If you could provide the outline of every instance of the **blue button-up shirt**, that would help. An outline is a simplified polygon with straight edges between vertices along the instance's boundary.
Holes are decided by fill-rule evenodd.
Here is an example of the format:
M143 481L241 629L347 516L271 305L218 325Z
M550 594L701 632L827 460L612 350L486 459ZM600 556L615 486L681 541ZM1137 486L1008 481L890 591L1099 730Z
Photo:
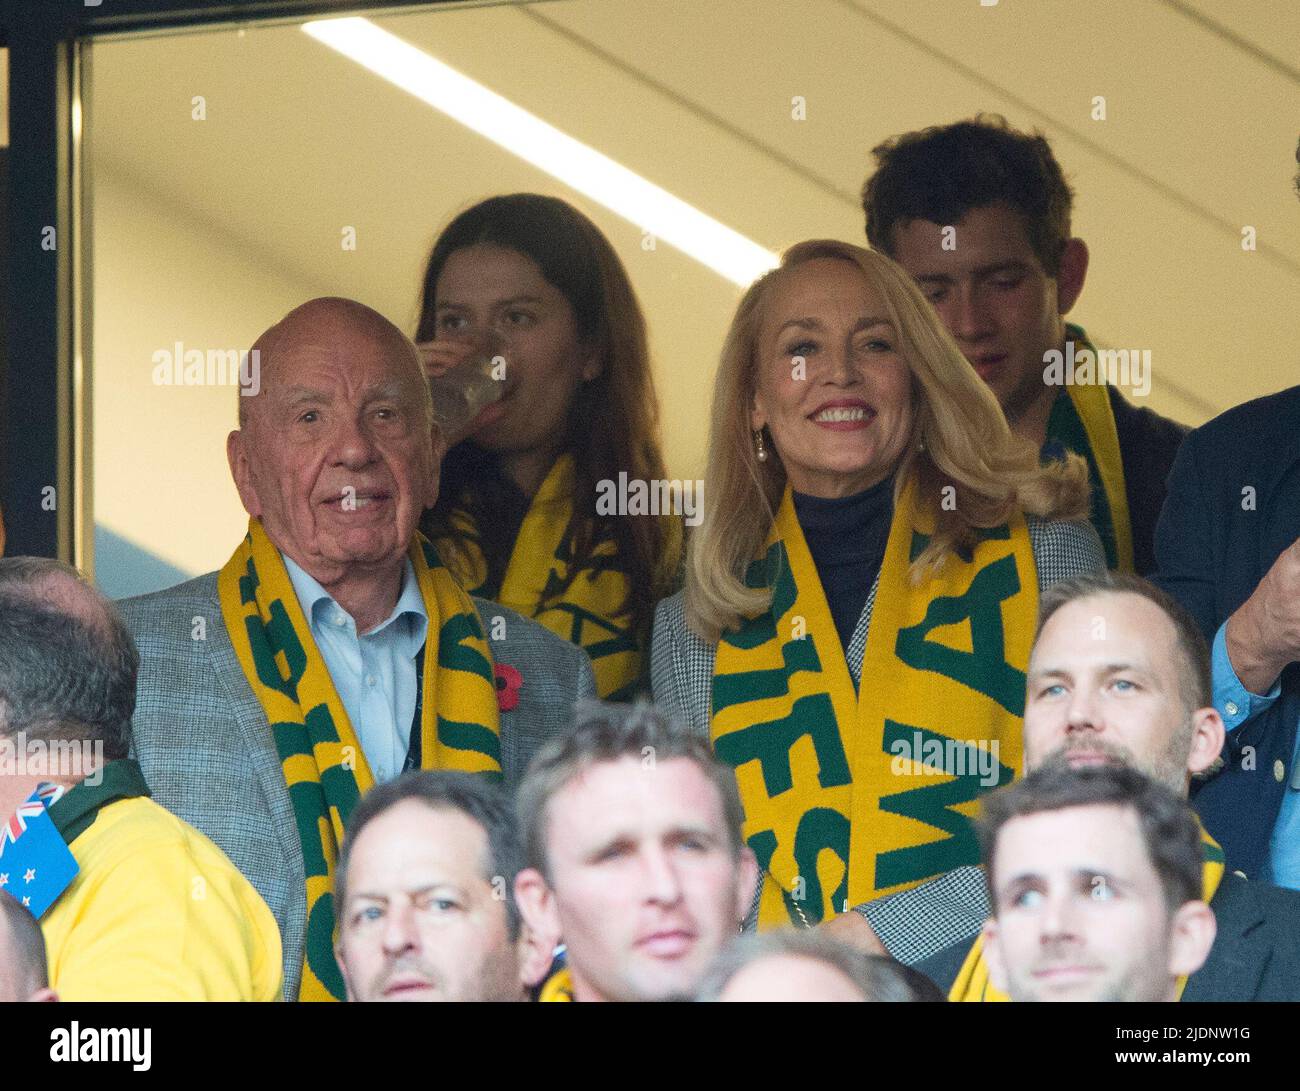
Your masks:
M387 619L369 632L358 636L355 621L312 576L286 556L284 562L299 602L376 781L383 782L401 773L409 746L418 688L415 659L426 638L429 620L410 559L405 562L399 599Z
M1267 709L1281 695L1280 678L1265 695L1250 693L1238 678L1226 650L1226 623L1218 629L1212 648L1212 668L1213 700L1229 731L1234 730L1247 720ZM1280 810L1271 838L1268 859L1268 874L1260 877L1278 886L1300 889L1300 784L1294 774L1284 793ZM1262 774L1284 777L1290 772L1300 771L1296 763L1299 754L1293 754L1291 770L1284 769L1279 758L1275 770L1260 770ZM1296 743L1300 749L1300 732Z

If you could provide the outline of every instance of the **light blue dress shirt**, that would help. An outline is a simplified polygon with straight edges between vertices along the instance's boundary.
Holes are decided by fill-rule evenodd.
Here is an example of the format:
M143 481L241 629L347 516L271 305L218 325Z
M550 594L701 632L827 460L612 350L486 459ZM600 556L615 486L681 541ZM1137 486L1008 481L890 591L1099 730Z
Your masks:
M1264 696L1251 693L1238 678L1226 650L1226 621L1216 633L1212 648L1212 670L1213 700L1224 721L1227 730L1232 731L1273 704L1281 694L1280 678ZM1272 833L1268 857L1268 874L1259 877L1278 886L1300 889L1300 784L1294 774L1284 793L1279 814ZM1287 771L1278 760L1274 770L1260 770L1262 774L1284 777ZM1296 753L1292 755L1291 771L1300 773ZM1297 734L1297 748L1300 752L1300 733Z
M377 783L391 779L401 773L410 742L410 731L418 693L415 659L427 636L428 617L410 559L406 559L398 601L387 619L368 633L358 636L355 621L312 576L285 555L284 560L293 588Z

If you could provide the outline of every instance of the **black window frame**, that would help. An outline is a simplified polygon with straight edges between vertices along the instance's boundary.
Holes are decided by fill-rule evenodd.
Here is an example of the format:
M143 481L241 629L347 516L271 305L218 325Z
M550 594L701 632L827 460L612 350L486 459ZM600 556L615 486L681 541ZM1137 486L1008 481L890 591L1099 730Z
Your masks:
M88 70L86 45L99 36L197 29L211 26L300 21L323 16L406 12L461 4L462 0L254 0L247 2L187 0L73 0L0 0L0 45L8 49L10 144L0 163L0 232L7 228L0 280L4 311L0 331L0 503L7 533L6 554L55 557L83 565L89 558L78 555L94 535L90 463L75 446L89 439L78 427L80 399L76 360L89 352L89 302L77 275L88 244L80 203L81 141L74 129L83 81ZM54 249L42 247L53 227Z

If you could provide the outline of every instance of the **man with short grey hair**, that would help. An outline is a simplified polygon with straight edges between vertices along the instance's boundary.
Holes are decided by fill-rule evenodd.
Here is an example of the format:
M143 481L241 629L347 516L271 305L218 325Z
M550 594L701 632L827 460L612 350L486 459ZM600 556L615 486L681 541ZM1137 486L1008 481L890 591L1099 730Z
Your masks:
M49 987L46 949L40 927L31 913L9 894L0 889L0 1003L58 1001L57 993Z
M514 788L535 749L565 728L572 701L595 691L590 663L580 649L509 609L468 596L416 529L421 513L437 500L442 438L434 426L429 390L415 347L390 321L352 299L321 298L300 305L256 340L259 380L240 401L240 428L228 435L226 452L235 486L250 518L246 535L221 570L121 605L144 656L134 734L142 766L162 801L203 830L225 849L272 906L283 937L286 998L341 1001L346 989L332 949L336 918L330 882L347 819L361 794L409 769L446 769L489 775Z

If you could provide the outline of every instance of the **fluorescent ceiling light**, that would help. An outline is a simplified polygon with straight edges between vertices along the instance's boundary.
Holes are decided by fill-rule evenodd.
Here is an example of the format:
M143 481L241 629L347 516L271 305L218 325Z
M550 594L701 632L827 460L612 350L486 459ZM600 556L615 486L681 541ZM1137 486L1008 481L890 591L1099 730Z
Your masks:
M604 155L577 140L421 50L361 17L311 21L302 26L307 34L549 174L742 287L778 264L778 256Z

